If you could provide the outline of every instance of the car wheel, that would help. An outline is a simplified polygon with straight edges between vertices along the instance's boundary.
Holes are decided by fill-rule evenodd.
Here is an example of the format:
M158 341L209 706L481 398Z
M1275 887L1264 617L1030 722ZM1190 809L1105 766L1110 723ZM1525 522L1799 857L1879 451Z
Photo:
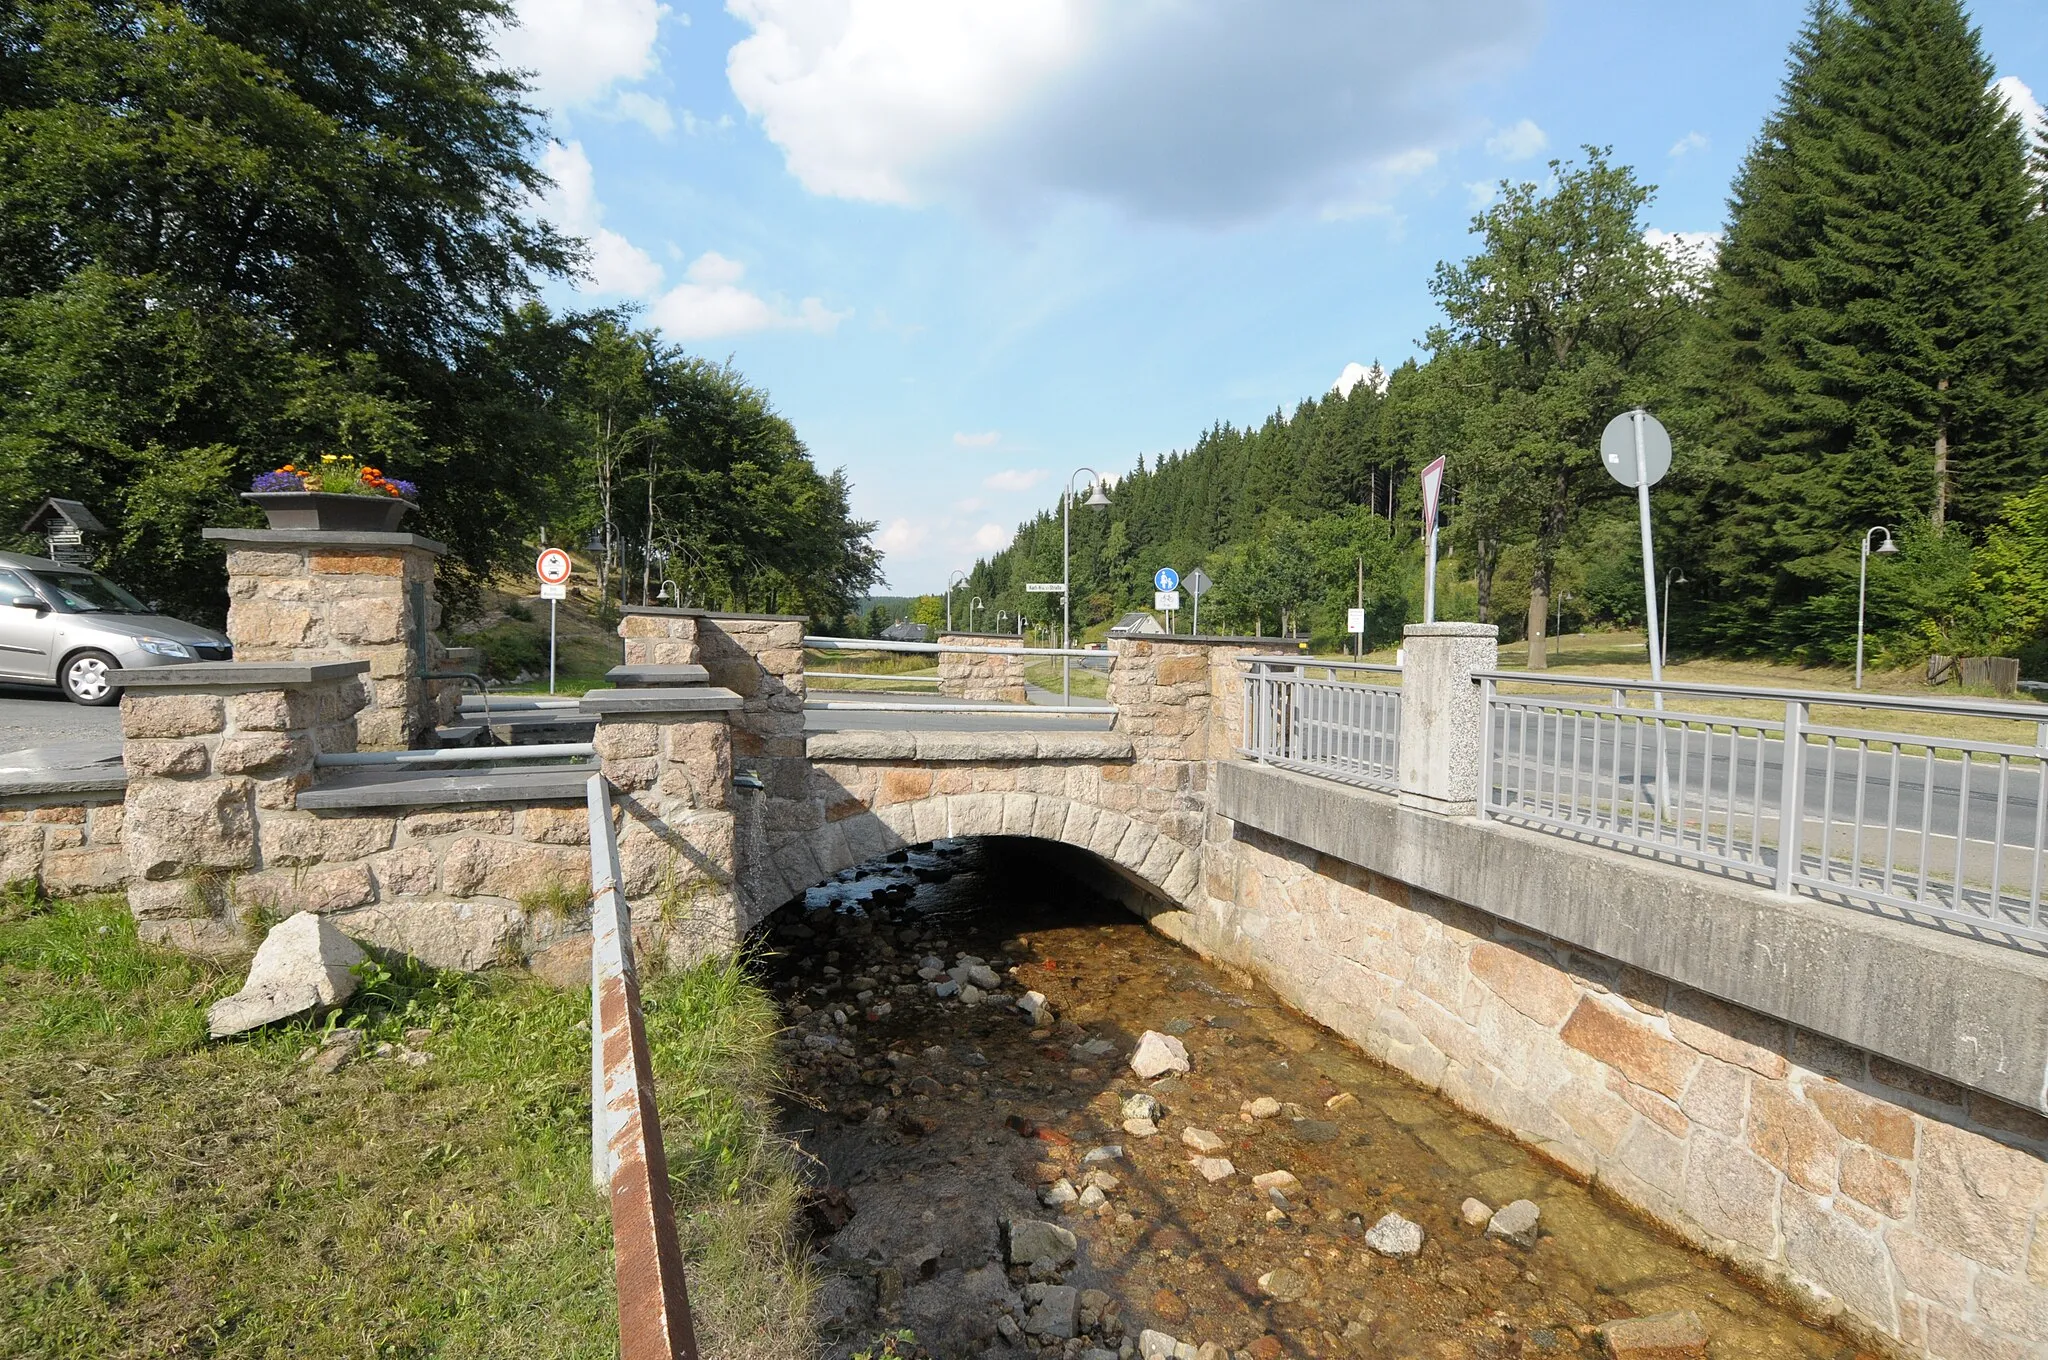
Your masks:
M110 654L96 650L86 650L75 654L65 661L60 679L64 693L72 702L89 706L108 706L117 703L121 692L109 679L109 672L118 669L118 664Z

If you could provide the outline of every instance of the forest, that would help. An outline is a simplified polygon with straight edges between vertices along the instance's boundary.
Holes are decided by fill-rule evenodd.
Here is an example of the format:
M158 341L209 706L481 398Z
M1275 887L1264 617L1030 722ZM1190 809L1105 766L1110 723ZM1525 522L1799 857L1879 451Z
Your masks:
M817 469L791 426L741 374L670 347L614 312L556 313L533 300L542 285L574 274L583 246L531 217L545 127L518 77L497 69L490 42L511 9L497 0L339 0L315 6L236 0L29 0L0 7L0 507L10 532L49 494L84 501L111 530L95 564L189 618L217 621L226 609L224 564L199 528L262 522L238 497L261 472L346 453L419 486L419 509L404 526L447 544L442 590L459 618L491 571L526 558L540 537L586 550L600 565L611 605L668 597L697 604L840 617L880 576L867 525L852 518L845 477Z
M1202 631L1299 635L1336 648L1363 575L1370 648L1422 616L1421 466L1445 457L1437 617L1497 622L1505 639L1528 639L1534 668L1559 628L1641 625L1646 608L1634 495L1601 468L1597 440L1608 419L1640 404L1670 428L1676 457L1652 496L1658 573L1678 588L1668 627L1671 651L1836 662L1853 653L1861 543L1883 525L1899 551L1872 559L1868 616L1879 661L1905 665L1931 653L2020 655L2034 674L2048 667L2048 153L1992 87L1995 70L1957 0L1819 0L1791 52L1782 94L1737 174L1718 248L1700 249L1648 232L1655 189L1599 146L1551 164L1545 184L1507 182L1473 222L1471 254L1439 266L1429 285L1441 316L1423 339L1424 357L1240 428L1223 423L1115 478L1108 509L1073 507L1073 607L1077 629L1150 604L1155 567L1203 568L1216 584L1202 603ZM1043 626L1058 597L1025 595L1023 582L1061 579L1061 516L1057 504L1021 526L1012 546L977 564L961 592Z

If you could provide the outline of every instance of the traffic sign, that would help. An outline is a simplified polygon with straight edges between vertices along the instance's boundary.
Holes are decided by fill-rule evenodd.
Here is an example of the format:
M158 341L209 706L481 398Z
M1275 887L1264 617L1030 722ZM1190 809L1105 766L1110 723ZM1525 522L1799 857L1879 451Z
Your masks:
M1177 612L1180 607L1180 593L1176 590L1155 591L1155 598L1154 609L1163 612Z
M542 583L552 585L565 584L570 578L572 571L572 563L568 554L560 548L546 548L537 556L535 569L537 576Z
M1065 582L1060 583L1027 583L1025 589L1027 593L1050 593L1065 594L1067 587Z
M1179 574L1175 569L1168 567L1163 567L1154 573L1153 582L1156 592L1172 592L1178 589L1180 582Z
M1208 592L1214 582L1198 567L1185 578L1184 584L1189 594L1197 599Z
M1655 486L1669 470L1672 459L1672 445L1668 431L1654 416L1639 408L1618 415L1609 422L1601 435L1602 466L1622 485L1632 488L1638 486L1638 453L1636 441L1636 426L1640 419L1642 436L1641 459L1646 477L1645 485Z
M543 582L540 587L540 598L553 601L567 599L567 585L563 583L557 583Z
M1347 616L1346 631L1356 634L1362 634L1365 630L1365 610L1361 608L1347 608Z
M1433 532L1437 523L1440 490L1445 468L1445 457L1439 456L1422 470L1420 475L1423 499L1423 515L1426 532Z

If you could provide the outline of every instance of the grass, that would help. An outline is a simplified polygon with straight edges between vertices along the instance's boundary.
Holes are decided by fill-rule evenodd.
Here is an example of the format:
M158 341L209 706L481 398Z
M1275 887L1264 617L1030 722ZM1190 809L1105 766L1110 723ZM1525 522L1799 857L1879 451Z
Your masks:
M298 1061L323 1026L297 1021L224 1044L205 1039L204 1006L239 984L239 970L142 947L119 898L47 904L15 899L0 907L0 1278L0 1353L12 1357L376 1356L613 1357L617 1346L608 1211L589 1183L588 995L555 991L519 974L484 979L367 965L364 991L327 1023L363 1028L367 1045L429 1027L426 1067L368 1058L321 1079ZM809 1353L808 1278L790 1232L799 1192L789 1146L772 1133L773 1003L729 960L648 979L647 1015L699 1336L709 1353L759 1360Z
M875 679L817 678L806 680L806 688L811 691L876 692L906 692L936 696L937 688L929 683L904 684L906 680L934 681L939 677L935 653L830 651L813 648L805 651L806 670L861 674Z
M1106 701L1108 693L1108 678L1105 671L1090 668L1075 658L1071 671L1071 690L1075 697ZM1024 670L1027 682L1058 695L1062 688L1061 658L1029 662Z

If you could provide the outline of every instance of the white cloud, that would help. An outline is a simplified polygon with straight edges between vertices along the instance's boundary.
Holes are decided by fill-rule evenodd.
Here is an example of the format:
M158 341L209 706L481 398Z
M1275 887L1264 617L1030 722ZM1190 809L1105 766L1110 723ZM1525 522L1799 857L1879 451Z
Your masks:
M1013 536L1012 531L992 523L985 523L976 530L973 536L973 543L976 549L988 553L998 552L1009 545Z
M1716 231L1669 231L1653 228L1644 232L1643 238L1646 243L1661 250L1675 262L1700 280L1715 264L1723 233Z
M1300 0L1290 22L1276 22L1262 0L1185 0L1181 3L1111 4L1104 0L727 0L731 14L753 31L727 54L733 93L783 152L788 169L813 193L903 205L961 196L1000 210L1063 196L1103 202L1139 216L1213 222L1254 217L1284 206L1353 204L1387 175L1474 134L1463 92L1528 56L1540 31L1542 0Z
M579 141L566 144L550 142L541 155L541 168L555 183L536 205L539 215L571 234L585 238L591 254L586 266L588 277L582 292L640 297L660 286L663 269L645 252L620 235L602 226L603 208L596 198L593 169Z
M955 446L963 449L992 447L1000 441L1000 432L991 430L983 432L957 432L953 434L952 441Z
M1384 395L1387 389L1388 374L1376 360L1370 367L1354 362L1347 363L1329 389L1347 397L1358 384L1363 382L1374 392Z
M996 491L1009 492L1022 492L1031 490L1047 477L1048 473L1042 469L1007 469L993 474L984 479L984 486Z
M537 99L558 109L594 101L616 84L637 82L658 69L656 46L659 23L668 10L656 0L514 0L514 25L499 35L498 54L508 67L530 71Z
M1498 183L1494 181L1473 181L1463 184L1467 193L1469 206L1476 211L1481 210L1491 205L1498 193Z
M709 120L698 117L692 110L685 109L682 114L682 125L686 135L695 136L716 132L722 132L731 129L735 124L730 114L721 114L714 120Z
M1705 134L1695 130L1690 131L1670 148L1668 155L1674 158L1682 157L1694 152L1707 150L1710 145L1710 139Z
M903 517L888 523L876 536L876 544L886 552L911 554L926 540L928 530L922 525Z
M2020 117L2027 133L2030 143L2037 142L2044 133L2048 133L2048 111L2025 82L2014 76L2004 76L1994 82L1992 88L2001 98L2009 110Z
M954 509L961 514L973 514L983 509L987 503L985 499L980 497L968 497L955 502Z
M614 116L624 120L639 122L657 137L666 136L675 127L675 119L666 102L658 97L637 91L626 91L619 94L613 104L611 112Z
M1511 127L1502 129L1486 140L1485 148L1489 155L1512 161L1524 160L1540 153L1548 146L1548 135L1530 119L1524 118Z
M740 286L746 266L710 250L699 256L687 269L684 282L657 299L650 309L649 320L673 340L697 340L769 330L807 330L817 334L830 334L851 312L830 310L818 297L806 297L792 310L781 299L770 300Z

